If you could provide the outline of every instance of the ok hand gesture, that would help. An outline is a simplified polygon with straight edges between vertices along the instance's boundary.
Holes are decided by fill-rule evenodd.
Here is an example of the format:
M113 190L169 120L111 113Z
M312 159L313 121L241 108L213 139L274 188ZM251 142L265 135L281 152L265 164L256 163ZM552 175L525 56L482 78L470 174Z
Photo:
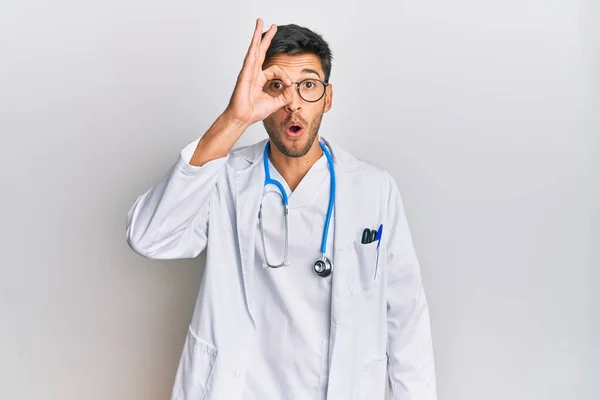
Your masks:
M261 41L263 22L259 17L256 24L255 31L244 61L243 66L238 76L236 85L226 110L227 114L242 124L249 126L256 122L264 119L278 109L291 102L293 98L293 88L290 80L286 73L279 67L274 65L264 70L262 68L267 50L277 29L276 25L272 25ZM280 79L285 88L278 96L273 97L263 91L265 84L272 79Z

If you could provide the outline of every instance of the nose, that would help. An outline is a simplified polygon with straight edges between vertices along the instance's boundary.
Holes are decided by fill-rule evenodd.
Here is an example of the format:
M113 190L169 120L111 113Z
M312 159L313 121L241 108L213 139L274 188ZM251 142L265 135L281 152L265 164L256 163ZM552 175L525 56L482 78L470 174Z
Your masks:
M285 106L286 111L293 113L299 110L300 110L303 101L299 94L297 89L295 88L293 91L293 97L292 102Z

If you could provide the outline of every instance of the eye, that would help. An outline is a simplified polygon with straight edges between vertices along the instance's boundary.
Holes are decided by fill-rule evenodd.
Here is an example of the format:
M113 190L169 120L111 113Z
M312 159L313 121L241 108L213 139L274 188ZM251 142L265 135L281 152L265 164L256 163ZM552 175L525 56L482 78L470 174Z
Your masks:
M320 83L321 82L310 79L312 80L305 80L302 85L302 90L308 91L312 91L318 89L316 88L320 86Z
M282 88L283 87L280 81L272 81L270 85L270 88L276 90L278 90Z

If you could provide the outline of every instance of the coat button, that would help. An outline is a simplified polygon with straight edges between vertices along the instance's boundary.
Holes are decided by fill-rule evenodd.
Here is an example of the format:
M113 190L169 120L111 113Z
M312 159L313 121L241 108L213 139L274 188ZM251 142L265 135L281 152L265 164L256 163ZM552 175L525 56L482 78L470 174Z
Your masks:
M242 376L243 370L240 368L239 368L235 370L235 376L236 378L240 378Z

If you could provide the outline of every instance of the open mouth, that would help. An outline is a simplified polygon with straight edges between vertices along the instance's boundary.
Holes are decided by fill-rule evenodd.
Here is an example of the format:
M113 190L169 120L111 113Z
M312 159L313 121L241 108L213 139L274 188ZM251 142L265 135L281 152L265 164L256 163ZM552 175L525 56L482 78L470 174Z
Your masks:
M286 132L289 137L299 137L302 133L303 132L303 128L301 125L293 124L291 125L289 125Z

